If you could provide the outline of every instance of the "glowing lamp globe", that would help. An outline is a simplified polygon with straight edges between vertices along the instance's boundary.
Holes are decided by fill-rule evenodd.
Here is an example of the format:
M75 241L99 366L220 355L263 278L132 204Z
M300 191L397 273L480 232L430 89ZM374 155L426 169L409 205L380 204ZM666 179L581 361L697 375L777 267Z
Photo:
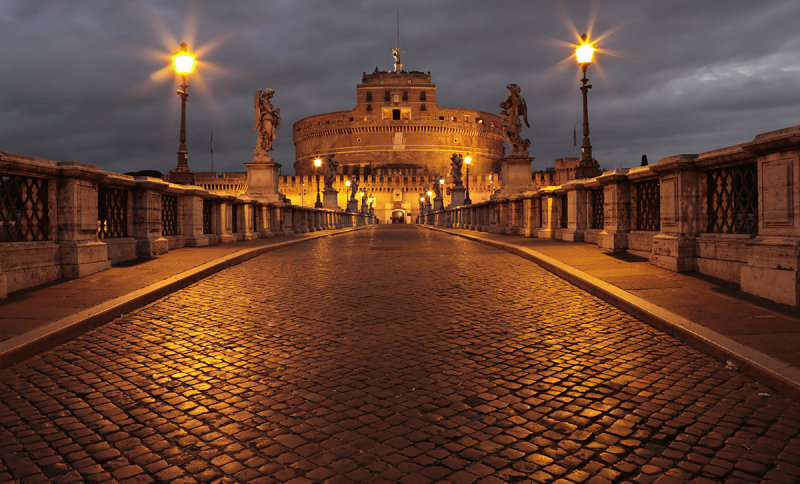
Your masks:
M322 162L323 161L319 158L316 158L314 161L314 166L318 168L321 166Z
M173 58L174 65L177 73L185 76L192 72L192 70L194 63L194 58L189 51L186 43L181 43L181 49Z
M591 44L587 43L586 34L583 34L581 38L581 43L576 48L576 56L579 64L588 64L592 62L592 60L594 49Z
M464 162L468 165L471 163L472 159L470 156L468 156L464 158Z

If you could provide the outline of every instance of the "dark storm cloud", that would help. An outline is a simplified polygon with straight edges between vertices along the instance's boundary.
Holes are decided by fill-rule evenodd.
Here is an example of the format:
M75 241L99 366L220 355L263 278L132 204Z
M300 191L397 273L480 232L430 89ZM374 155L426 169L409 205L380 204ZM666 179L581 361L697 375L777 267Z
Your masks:
M214 130L215 170L241 171L253 155L253 94L257 88L272 87L283 117L274 156L289 174L293 163L292 124L305 116L353 108L362 72L391 68L390 46L395 42L395 12L399 2L404 68L432 72L440 106L469 108L497 113L508 83L519 83L527 100L532 127L522 134L532 139L537 170L552 165L554 158L573 155L572 129L582 130L579 73L568 45L593 22L593 38L611 32L599 45L606 50L589 69L591 138L595 155L604 168L636 165L643 152L653 161L672 154L703 151L749 140L758 133L797 124L800 35L794 21L799 11L795 1L610 1L600 4L577 1L480 1L476 0L334 1L312 0L203 2L11 0L0 3L0 113L0 149L59 160L77 160L119 172L147 168L167 171L176 164L179 110L175 75L162 69L179 42L185 40L203 53L198 71L189 78L188 141L190 167L199 172L210 168L209 137Z

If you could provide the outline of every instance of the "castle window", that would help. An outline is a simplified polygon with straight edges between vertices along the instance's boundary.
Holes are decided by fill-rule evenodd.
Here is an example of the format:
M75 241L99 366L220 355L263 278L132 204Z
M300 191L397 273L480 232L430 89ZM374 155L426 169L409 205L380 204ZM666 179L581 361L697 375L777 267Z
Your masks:
M439 120L444 120L445 119L444 116L439 116Z
M390 93L388 90L384 92L384 99L385 101L389 101L390 99Z
M426 105L424 104L422 104L420 108L421 111L426 111Z
M371 102L372 100L372 92L370 91L369 90L366 94L366 100L367 102Z
M372 112L372 105L370 104L369 103L366 107L366 111L368 112Z
M392 112L392 119L395 120L400 120L400 110L398 109L393 109Z
M483 124L483 119L480 118L476 118L476 124Z
M408 91L406 90L404 90L402 94L402 100L404 101L408 101Z
M421 91L420 94L420 101L426 101L427 99L427 91Z

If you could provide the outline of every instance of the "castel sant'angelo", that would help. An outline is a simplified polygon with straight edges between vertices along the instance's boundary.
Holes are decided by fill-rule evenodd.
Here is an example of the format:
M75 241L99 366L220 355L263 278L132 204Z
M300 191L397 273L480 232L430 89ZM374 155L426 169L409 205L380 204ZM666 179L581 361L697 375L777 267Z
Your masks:
M293 127L293 139L296 150L294 166L296 176L283 176L278 178L278 190L295 205L314 206L317 192L315 159L328 160L331 153L337 164L332 187L338 191L337 206L345 209L351 194L350 182L358 185L358 192L372 199L372 208L380 223L406 223L414 221L420 210L421 201L441 177L445 182L440 185L444 206L451 204L451 157L455 152L472 160L469 166L469 195L473 203L486 200L501 187L499 162L505 154L501 117L495 114L467 109L439 107L436 101L436 88L430 73L402 70L398 49L392 49L395 59L394 70L363 73L361 83L356 86L356 105L352 109L315 115L297 121ZM196 184L208 189L240 194L247 191L247 176L243 173L225 173L221 177L213 173L195 173ZM536 175L543 184L552 184L554 172ZM571 171L571 160L558 160L559 171ZM324 167L318 170L321 179L325 171ZM562 178L570 173L558 173Z

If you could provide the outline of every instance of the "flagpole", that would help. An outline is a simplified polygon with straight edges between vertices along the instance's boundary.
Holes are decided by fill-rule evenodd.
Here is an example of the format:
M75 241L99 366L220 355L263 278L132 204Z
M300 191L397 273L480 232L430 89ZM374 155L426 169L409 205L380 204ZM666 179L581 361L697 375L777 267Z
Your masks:
M213 129L211 130L210 147L210 151L211 169L212 174L214 171L214 156L213 135Z

